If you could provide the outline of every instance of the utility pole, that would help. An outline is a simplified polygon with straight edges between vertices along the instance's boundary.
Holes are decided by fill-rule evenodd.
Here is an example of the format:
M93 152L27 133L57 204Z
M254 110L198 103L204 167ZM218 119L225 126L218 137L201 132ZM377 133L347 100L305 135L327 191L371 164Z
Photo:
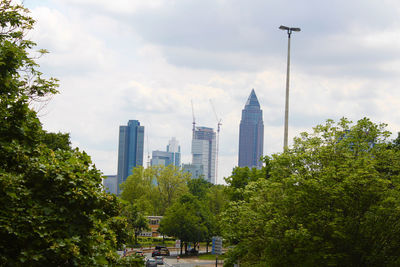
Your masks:
M298 32L302 29L299 28L289 27L281 25L278 29L285 30L286 30L288 34L288 47L287 66L286 87L285 108L285 115L284 136L284 143L283 147L284 151L288 148L288 123L289 103L289 85L290 65L290 44L291 34L293 31Z

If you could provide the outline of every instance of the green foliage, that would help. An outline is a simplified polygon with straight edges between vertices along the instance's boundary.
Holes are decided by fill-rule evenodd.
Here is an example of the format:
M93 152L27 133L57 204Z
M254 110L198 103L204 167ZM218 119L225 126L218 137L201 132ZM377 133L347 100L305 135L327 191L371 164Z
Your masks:
M140 213L137 206L128 202L124 205L123 209L122 214L127 220L128 230L133 233L135 240L134 238L134 243L137 244L137 236L144 230L148 230L149 228L148 224L148 220L144 215Z
M121 186L122 189L121 198L131 203L135 203L140 211L148 215L164 215L165 211L169 207L182 195L188 192L187 182L191 176L178 168L170 165L171 166L152 166L145 169L141 166L134 168L133 172Z
M254 168L250 169L249 167L238 167L234 168L230 177L225 178L225 180L228 185L226 192L230 199L230 200L235 201L243 199L243 191L246 186L251 182L256 181L261 178L265 178L269 177L270 164L269 163L269 158L266 156L264 159L265 165L260 169Z
M229 199L227 194L226 193L226 186L222 185L212 185L208 190L206 193L204 200L209 209L211 213L215 215L219 215L225 208L229 202Z
M180 199L169 208L161 221L159 231L164 234L178 238L182 241L182 245L189 242L197 243L205 240L208 236L208 232L212 223L210 221L212 217L208 210L204 208L199 200L191 194L187 194L180 197Z
M239 259L242 266L398 266L400 262L400 238L398 234L400 230L400 186L399 181L400 152L389 145L387 139L389 135L384 124L375 124L367 119L362 119L352 126L345 118L338 123L328 120L326 124L315 127L313 133L302 133L300 137L295 138L293 147L281 154L273 155L269 179L260 179L247 185L243 191L243 199L230 203L223 217L224 229L224 236L237 246L230 252L231 258L228 262L233 263L232 257Z
M397 138L392 141L391 146L391 147L396 149L399 150L400 150L400 132L398 132Z
M44 132L43 131L41 143L42 141L49 148L53 150L59 150L57 149L64 150L69 150L71 149L71 145L70 138L69 134L59 133L54 133Z
M123 267L127 266L132 267L141 267L145 265L143 257L135 256L125 256L119 260L118 264L114 265L119 267L119 266Z
M188 180L187 184L189 189L189 192L194 196L199 197L197 198L202 199L205 197L208 190L212 185L212 184L201 177L197 178L195 178Z
M115 231L123 231L125 222L117 218L121 206L116 198L104 193L101 186L101 173L95 168L87 154L71 148L68 134L55 134L44 131L35 111L28 107L30 103L44 100L49 96L57 92L57 79L43 79L31 54L34 43L23 38L33 26L34 20L28 16L28 10L7 0L0 0L0 9L0 157L0 266L89 266L113 264L119 262L115 250L124 240L123 235L117 235Z

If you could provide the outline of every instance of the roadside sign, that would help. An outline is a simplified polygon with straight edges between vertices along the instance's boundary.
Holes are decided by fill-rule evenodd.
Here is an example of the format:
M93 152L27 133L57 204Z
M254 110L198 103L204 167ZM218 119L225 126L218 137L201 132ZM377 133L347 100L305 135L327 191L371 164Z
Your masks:
M175 248L180 248L181 244L181 241L180 240L176 240L175 243Z
M214 237L212 237L212 252L211 252L212 254L221 255L222 253L222 237L216 236Z

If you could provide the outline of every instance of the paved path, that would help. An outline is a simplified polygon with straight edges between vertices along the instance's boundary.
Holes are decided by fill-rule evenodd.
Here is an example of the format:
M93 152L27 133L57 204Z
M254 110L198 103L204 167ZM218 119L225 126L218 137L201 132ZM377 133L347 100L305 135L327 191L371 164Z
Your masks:
M201 260L196 257L194 257L182 258L178 261L176 257L167 257L166 256L165 261L167 267L193 267L197 266L206 267L215 267L216 265L215 260ZM223 265L223 261L219 260L218 262L218 266L222 267Z
M173 255L174 253L171 253L172 255L164 258L165 265L159 265L160 267L164 266L165 267L194 267L198 266L205 267L216 267L215 260L201 260L196 257L190 257L180 258L178 262L177 258L177 254ZM218 266L221 267L223 266L223 262L224 261L220 260L218 262ZM151 253L145 253L147 257L151 258Z

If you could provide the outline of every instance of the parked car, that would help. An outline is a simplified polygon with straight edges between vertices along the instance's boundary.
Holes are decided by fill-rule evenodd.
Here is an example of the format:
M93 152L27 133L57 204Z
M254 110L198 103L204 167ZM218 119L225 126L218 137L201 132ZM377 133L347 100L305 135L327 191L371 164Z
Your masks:
M198 251L194 248L193 248L188 251L188 255L198 255Z
M155 259L150 258L148 259L147 259L146 263L146 267L157 267L157 263Z
M160 256L160 250L153 250L152 253L152 257L159 256Z
M157 265L164 265L164 260L163 256L155 256L155 260Z
M155 250L153 250L152 255L152 257L159 256L170 256L170 252L169 251L166 247L156 246Z
M166 248L161 248L160 251L160 255L163 256L170 256L170 253L168 249Z
M144 253L141 251L135 251L135 255L137 256L144 257Z

